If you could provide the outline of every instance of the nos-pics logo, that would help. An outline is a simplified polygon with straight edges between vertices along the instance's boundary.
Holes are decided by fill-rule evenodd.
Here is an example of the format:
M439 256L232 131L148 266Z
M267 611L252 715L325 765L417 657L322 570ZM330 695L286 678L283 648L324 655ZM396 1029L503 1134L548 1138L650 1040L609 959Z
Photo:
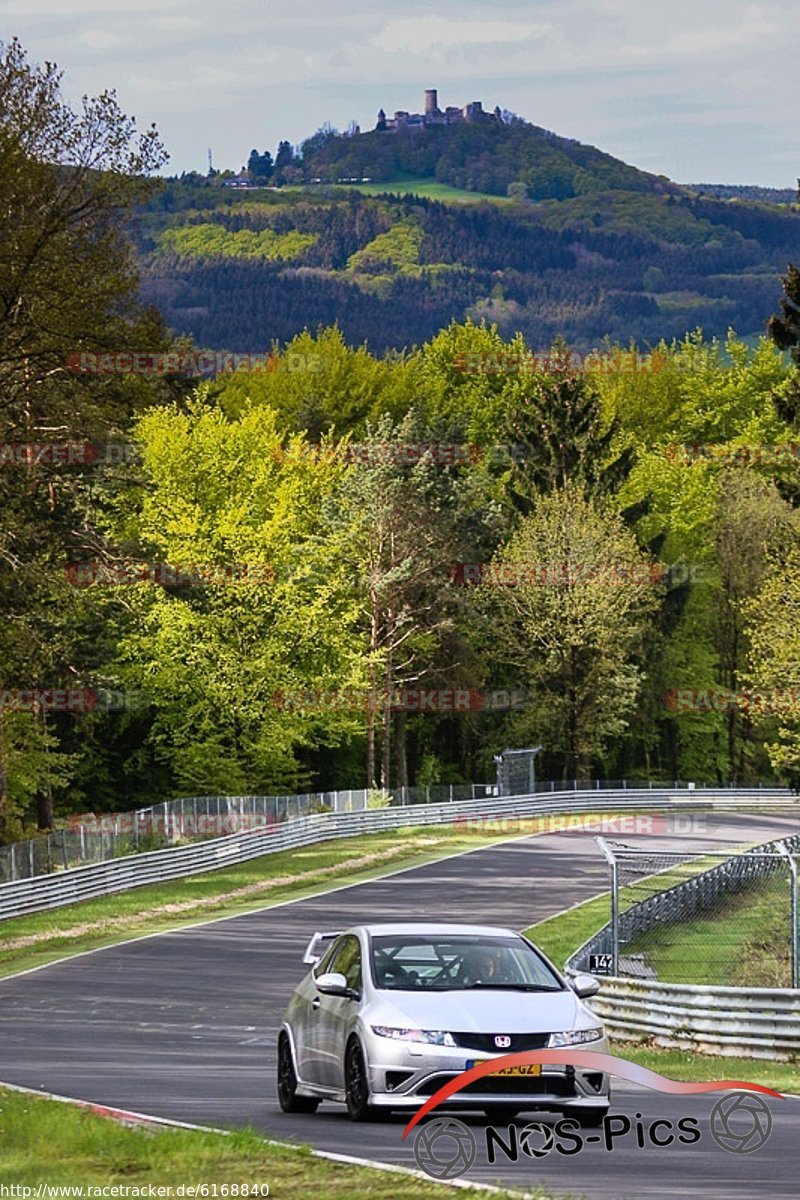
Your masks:
M650 1150L694 1145L702 1136L697 1117L666 1118L644 1121L637 1112L634 1120L624 1114L609 1114L603 1118L599 1132L585 1133L576 1119L566 1118L550 1123L535 1121L520 1128L511 1124L503 1131L487 1125L484 1129L487 1162L492 1165L499 1161L540 1160L555 1152L563 1156L572 1156L591 1143L610 1152L619 1145L629 1149ZM428 1121L416 1131L413 1152L417 1165L434 1180L449 1181L461 1177L471 1169L478 1155L478 1136L466 1124L452 1117L439 1117ZM766 1102L758 1095L735 1093L724 1097L715 1104L709 1116L709 1131L717 1147L734 1154L750 1154L762 1148L772 1132L772 1117Z

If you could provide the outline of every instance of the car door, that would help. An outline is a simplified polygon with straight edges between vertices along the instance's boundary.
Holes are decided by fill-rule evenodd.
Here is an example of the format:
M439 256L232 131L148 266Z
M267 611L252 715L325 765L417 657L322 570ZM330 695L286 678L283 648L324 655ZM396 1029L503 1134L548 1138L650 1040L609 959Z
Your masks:
M332 963L338 952L342 939L336 939L298 988L295 997L293 1020L298 1075L304 1082L318 1084L324 1083L322 1036L321 996L315 985L316 977L333 969Z
M321 995L317 1010L318 1062L322 1082L327 1087L344 1088L343 1064L347 1034L362 993L362 953L358 938L353 935L345 935L338 946L335 953L327 967L328 971L342 974L356 996L352 997L329 996Z

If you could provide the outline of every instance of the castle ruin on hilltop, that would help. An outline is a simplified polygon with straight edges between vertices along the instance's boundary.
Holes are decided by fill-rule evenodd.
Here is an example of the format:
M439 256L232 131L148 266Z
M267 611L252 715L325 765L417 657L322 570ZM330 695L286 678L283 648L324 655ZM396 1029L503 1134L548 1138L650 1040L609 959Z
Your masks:
M438 89L426 89L424 93L424 111L420 113L411 113L404 110L397 110L392 118L387 118L383 109L379 110L376 130L382 131L421 130L432 126L453 125L469 122L492 121L503 122L502 114L498 105L492 113L484 111L481 101L473 101L461 107L447 106L444 110L438 109Z

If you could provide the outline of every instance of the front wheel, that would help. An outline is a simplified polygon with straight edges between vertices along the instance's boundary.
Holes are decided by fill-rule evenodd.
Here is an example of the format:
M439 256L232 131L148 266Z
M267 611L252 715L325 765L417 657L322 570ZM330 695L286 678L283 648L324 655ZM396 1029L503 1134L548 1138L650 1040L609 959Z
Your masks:
M279 1103L283 1111L287 1113L312 1113L316 1111L319 1101L315 1099L297 1095L297 1078L294 1066L290 1043L286 1034L282 1033L279 1039L278 1050L277 1086Z
M514 1120L518 1115L521 1110L517 1107L498 1105L489 1105L484 1108L484 1112L488 1120L493 1122L500 1123Z
M348 1115L352 1120L360 1122L369 1120L375 1115L369 1101L369 1088L366 1064L362 1048L357 1038L352 1038L347 1047L344 1068L346 1103Z
M609 1112L608 1108L599 1106L595 1108L588 1108L578 1111L577 1109L575 1115L581 1126L585 1128L592 1128L602 1126L603 1119Z

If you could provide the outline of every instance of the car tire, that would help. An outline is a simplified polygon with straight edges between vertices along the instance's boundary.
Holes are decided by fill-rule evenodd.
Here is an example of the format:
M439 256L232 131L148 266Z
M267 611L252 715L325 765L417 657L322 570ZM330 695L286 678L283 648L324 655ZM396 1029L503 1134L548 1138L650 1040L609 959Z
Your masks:
M501 1122L514 1120L522 1110L517 1107L501 1105L489 1105L484 1107L484 1113L488 1120L492 1122Z
M297 1095L297 1078L289 1038L284 1032L279 1036L278 1049L277 1086L279 1104L282 1110L287 1113L312 1113L316 1111L319 1101L315 1099Z
M352 1121L362 1122L374 1119L375 1111L370 1103L367 1068L363 1050L357 1037L352 1037L348 1043L345 1054L344 1069L345 1090L347 1113Z
M602 1123L604 1117L609 1113L609 1108L605 1106L599 1106L592 1108L588 1108L576 1111L574 1115L582 1127L587 1128L599 1127Z

